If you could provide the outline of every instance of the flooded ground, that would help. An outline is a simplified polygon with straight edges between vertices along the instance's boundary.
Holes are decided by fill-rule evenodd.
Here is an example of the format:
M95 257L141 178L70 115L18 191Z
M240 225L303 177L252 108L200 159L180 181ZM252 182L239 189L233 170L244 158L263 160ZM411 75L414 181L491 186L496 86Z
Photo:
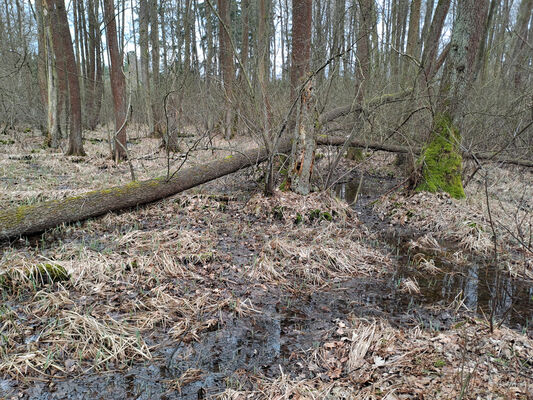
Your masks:
M350 204L356 209L361 220L372 229L379 230L384 240L392 246L400 264L399 269L390 278L392 284L400 286L403 281L414 280L420 292L409 297L411 305L449 308L464 312L469 312L480 318L492 318L514 329L525 332L533 330L533 284L522 279L513 278L492 260L471 259L466 266L457 264L442 254L442 248L448 253L454 253L453 244L447 243L439 247L439 251L433 254L426 250L423 254L409 248L409 242L416 234L405 228L401 229L392 228L372 212L372 202L391 189L398 183L387 177L367 175L338 185L335 189L336 194ZM422 256L435 267L435 271L428 272L420 269L413 259Z

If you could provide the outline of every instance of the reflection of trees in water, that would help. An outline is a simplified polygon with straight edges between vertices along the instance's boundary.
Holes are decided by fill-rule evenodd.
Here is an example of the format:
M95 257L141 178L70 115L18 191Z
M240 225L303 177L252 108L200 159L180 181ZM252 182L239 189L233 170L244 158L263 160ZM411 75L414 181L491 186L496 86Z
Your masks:
M511 278L493 266L480 266L472 263L464 273L456 270L448 270L441 274L416 276L423 296L426 302L450 304L455 300L462 301L465 307L479 315L490 318L492 308L494 308L492 313L497 322L502 321L514 328L518 325L522 327L527 326L528 320L533 320L533 286L529 286L526 282L522 282ZM408 270L405 274L412 275L419 273ZM438 267L445 269L444 265Z

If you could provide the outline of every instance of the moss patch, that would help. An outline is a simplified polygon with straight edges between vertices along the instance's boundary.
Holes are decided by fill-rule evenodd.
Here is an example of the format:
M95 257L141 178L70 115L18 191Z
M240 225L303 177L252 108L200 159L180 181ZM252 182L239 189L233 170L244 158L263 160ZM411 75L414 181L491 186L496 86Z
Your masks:
M363 152L363 149L359 147L349 147L347 150L346 157L347 159L360 162L364 160L365 156Z
M435 124L434 137L430 144L425 148L420 159L423 164L422 175L423 179L416 189L416 191L423 191L436 192L441 191L449 193L454 198L464 198L465 196L461 178L462 157L458 150L458 144L460 141L460 134L457 128L453 126L451 119L447 114L440 114L435 117Z
M55 282L59 282L66 281L70 279L70 275L63 266L57 264L45 263L36 265L28 270L27 274L29 278L36 282L43 284Z

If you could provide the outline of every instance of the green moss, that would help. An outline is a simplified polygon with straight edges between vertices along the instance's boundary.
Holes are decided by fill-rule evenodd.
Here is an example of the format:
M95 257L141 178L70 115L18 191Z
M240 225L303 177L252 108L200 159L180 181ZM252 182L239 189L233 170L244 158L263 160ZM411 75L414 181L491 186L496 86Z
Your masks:
M320 220L332 221L333 217L331 213L326 211L324 211L324 212L319 209L315 209L310 211L309 215L309 219L311 222L315 220L322 219Z
M229 155L224 158L226 160L231 160L233 157L233 155Z
M441 368L445 366L446 364L445 360L439 359L434 362L434 366L437 368Z
M346 154L346 158L350 160L357 161L359 162L364 160L365 156L363 152L363 149L358 147L349 147Z
M458 144L460 141L460 133L453 125L450 117L445 114L440 114L435 117L435 128L432 142L424 149L420 160L423 164L422 175L423 179L415 191L425 191L434 192L443 191L448 193L454 198L464 198L465 196L461 178L462 157L458 150Z
M45 263L36 265L28 270L27 275L35 281L40 283L44 283L59 282L66 281L70 279L70 275L62 265L56 264Z

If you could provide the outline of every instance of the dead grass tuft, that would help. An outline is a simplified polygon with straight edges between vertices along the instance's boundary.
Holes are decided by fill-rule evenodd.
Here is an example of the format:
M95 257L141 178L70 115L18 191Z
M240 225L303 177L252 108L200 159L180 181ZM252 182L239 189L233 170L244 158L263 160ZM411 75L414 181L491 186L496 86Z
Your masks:
M345 229L333 225L325 229L319 229L315 227L302 227L296 232L290 232L267 242L259 254L258 261L250 271L251 278L272 281L277 281L289 286L296 287L303 284L308 285L323 285L329 280L340 280L357 276L370 275L371 273L382 274L393 263L388 257L361 242L360 231L353 229Z

